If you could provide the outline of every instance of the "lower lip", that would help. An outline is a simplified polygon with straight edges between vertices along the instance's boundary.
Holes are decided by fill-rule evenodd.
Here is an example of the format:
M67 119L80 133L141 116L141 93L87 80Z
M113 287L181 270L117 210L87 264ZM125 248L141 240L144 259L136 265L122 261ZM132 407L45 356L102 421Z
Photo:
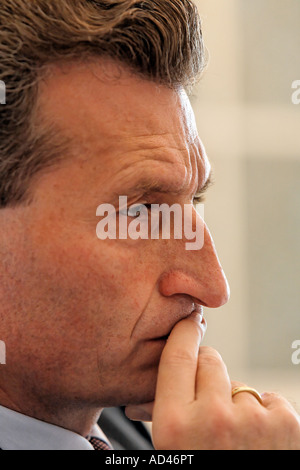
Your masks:
M150 341L153 341L159 343L161 342L166 343L168 339L171 332L167 335L162 337L154 338ZM206 329L207 326L205 318L202 315L199 323L200 323L203 335L204 336Z
M202 317L200 322L202 333L202 339L206 331L206 327L207 327L206 321L204 317ZM169 335L166 336L152 339L154 340L152 341L158 342L162 342L166 343L169 337Z

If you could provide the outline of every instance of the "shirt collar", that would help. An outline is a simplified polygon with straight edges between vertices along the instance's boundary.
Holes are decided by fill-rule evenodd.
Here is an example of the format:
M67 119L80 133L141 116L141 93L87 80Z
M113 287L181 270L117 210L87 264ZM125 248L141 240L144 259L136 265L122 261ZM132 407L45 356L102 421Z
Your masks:
M4 407L0 405L0 448L3 450L93 450L92 445L83 437L73 432L57 426L24 415ZM105 437L99 427L95 425L91 434L100 437Z

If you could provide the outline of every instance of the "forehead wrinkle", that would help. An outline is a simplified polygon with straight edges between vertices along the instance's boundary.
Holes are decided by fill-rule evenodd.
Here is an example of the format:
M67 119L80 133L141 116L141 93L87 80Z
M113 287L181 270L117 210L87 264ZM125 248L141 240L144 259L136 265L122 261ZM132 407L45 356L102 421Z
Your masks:
M165 193L177 193L181 191L183 186L186 172L184 165L180 165L184 168L184 174L178 175L174 178L174 169L162 171L158 169L154 171L149 169L145 170L144 168L132 171L129 177L124 176L123 180L127 178L127 186L130 194L144 194L156 192ZM173 166L174 162L164 161L164 164Z
M184 174L186 171L187 166L186 162L189 158L189 151L187 147L183 147L173 146L168 143L167 145L154 145L153 142L150 146L143 145L137 147L133 144L132 148L127 147L124 152L124 147L116 152L114 156L115 160L118 160L119 173L130 171L131 172L136 171L140 171L140 169L136 170L136 167L140 165L145 165L153 167L162 171L164 170L164 165L172 165L179 168L180 167L184 168ZM142 166L142 171L145 169Z
M139 158L145 155L146 160L147 159L157 160L175 163L180 155L180 160L184 160L183 155L189 153L188 145L179 138L176 134L169 133L167 134L163 134L147 136L131 136L124 139L120 138L116 138L115 147L116 156L120 155L124 155L124 147L126 150L126 154L132 155L137 154ZM162 136L169 136L169 139L162 139Z
M203 162L201 149L195 140L192 145L186 145L183 147L173 146L173 141L167 145L156 145L155 138L152 142L146 139L146 144L141 142L141 148L135 146L140 140L135 136L131 145L134 147L130 149L126 148L125 154L120 152L115 157L123 157L119 160L120 166L118 173L118 180L114 185L113 191L115 195L126 192L131 195L145 195L149 193L170 193L178 194L186 192L195 193L198 188L198 180L205 178L205 172L200 162ZM202 175L198 175L198 163L201 174ZM116 185L120 188L115 191Z
M117 191L115 190L112 191L113 196L117 198L122 195L132 198L137 197L148 197L152 194L158 193L159 194L166 194L176 196L187 194L203 194L212 183L211 177L212 171L210 173L204 184L191 186L189 183L191 181L190 177L188 183L185 178L182 180L182 176L174 178L174 172L172 172L172 178L162 178L161 172L158 176L150 171L149 172L143 171L141 178L138 170L132 174L131 174L129 178L123 177L121 181L125 179L126 181L123 186L122 190ZM197 177L195 183L199 181ZM186 169L184 166L185 173L186 175Z

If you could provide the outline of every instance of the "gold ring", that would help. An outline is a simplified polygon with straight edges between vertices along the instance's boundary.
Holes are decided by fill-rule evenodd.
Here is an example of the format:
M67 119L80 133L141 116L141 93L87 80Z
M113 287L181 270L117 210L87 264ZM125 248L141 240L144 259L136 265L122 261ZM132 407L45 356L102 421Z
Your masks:
M252 388L244 386L240 387L237 387L232 390L232 397L239 393L246 392L251 394L257 399L260 404L263 404L262 398L259 392L256 390Z

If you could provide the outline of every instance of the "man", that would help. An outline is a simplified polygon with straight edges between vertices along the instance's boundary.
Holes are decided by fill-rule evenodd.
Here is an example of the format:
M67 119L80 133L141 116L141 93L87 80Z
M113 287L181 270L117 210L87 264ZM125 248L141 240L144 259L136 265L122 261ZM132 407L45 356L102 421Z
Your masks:
M222 359L214 349L199 347L206 328L202 307L220 307L228 300L229 290L208 229L204 225L204 243L200 250L187 251L185 237L165 239L96 238L96 209L103 203L118 208L119 196L126 196L130 205L149 208L152 203L193 207L209 183L211 168L203 146L198 136L193 114L186 92L204 67L200 19L190 0L118 0L114 1L78 0L52 1L4 0L1 5L1 78L6 84L6 105L1 107L0 220L1 281L0 286L0 338L6 345L6 364L0 366L0 445L1 449L48 448L93 449L86 437L106 438L96 424L103 408L125 406L131 419L153 419L153 444L157 449L266 448L300 448L300 426L298 416L285 399L273 394L256 395L253 389L231 391L242 384L231 383ZM117 225L129 224L135 217L129 210L117 213ZM191 222L194 228L199 216L193 208Z

